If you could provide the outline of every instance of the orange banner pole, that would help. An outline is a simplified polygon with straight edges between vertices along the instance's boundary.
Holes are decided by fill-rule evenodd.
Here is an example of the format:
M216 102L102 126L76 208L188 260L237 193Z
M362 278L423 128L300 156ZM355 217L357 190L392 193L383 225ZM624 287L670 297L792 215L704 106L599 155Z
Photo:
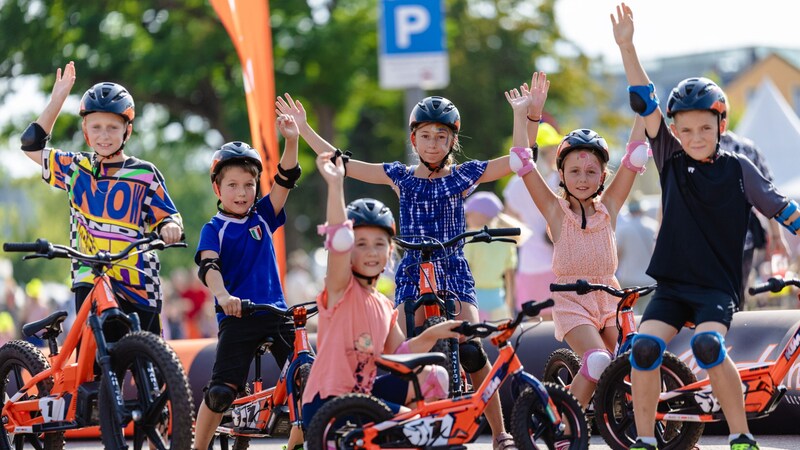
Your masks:
M262 194L266 194L272 184L280 157L275 122L274 102L275 98L274 73L271 31L269 20L269 8L267 0L209 0L217 13L233 42L241 63L251 135L252 146L261 152L264 168L261 178ZM282 278L286 272L285 255L285 236L283 228L273 235L275 250Z

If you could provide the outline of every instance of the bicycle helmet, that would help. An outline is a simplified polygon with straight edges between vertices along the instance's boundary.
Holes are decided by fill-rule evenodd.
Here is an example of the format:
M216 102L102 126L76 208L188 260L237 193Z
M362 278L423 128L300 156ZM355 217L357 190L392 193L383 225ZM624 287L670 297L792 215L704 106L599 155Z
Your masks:
M666 114L668 118L672 118L677 112L693 110L708 110L717 114L720 119L725 119L727 115L727 100L725 95L721 88L710 79L702 77L689 78L682 81L671 91L667 103Z
M116 114L120 116L128 123L133 122L135 116L134 103L133 98L125 88L118 84L110 82L103 82L96 84L84 93L81 100L79 114L82 117L95 112L106 112Z
M218 149L214 154L212 158L212 162L210 168L210 177L213 184L217 176L224 166L235 160L246 160L255 164L258 169L259 173L263 170L261 159L259 152L251 147L246 143L239 141L233 141L225 144Z
M390 236L396 235L395 221L391 210L380 201L370 198L361 198L353 201L347 205L347 218L353 221L353 228L364 226L373 226L381 228L388 232Z
M562 169L564 159L569 152L579 149L583 149L594 150L597 155L601 157L601 162L606 164L609 160L609 155L608 146L605 139L591 129L577 129L572 131L563 138L556 151L556 161L558 169Z
M409 122L409 128L412 130L420 123L430 122L443 124L449 127L457 134L460 130L461 122L459 112L455 105L449 100L443 97L437 96L430 96L423 99L415 105L410 115Z

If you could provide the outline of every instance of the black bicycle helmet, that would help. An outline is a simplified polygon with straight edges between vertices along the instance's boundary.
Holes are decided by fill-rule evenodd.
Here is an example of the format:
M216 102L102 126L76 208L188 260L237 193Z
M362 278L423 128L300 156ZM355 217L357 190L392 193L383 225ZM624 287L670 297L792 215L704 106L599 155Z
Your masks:
M672 118L677 112L693 110L707 110L713 112L718 115L720 119L725 119L727 115L727 100L725 95L721 88L710 79L702 77L684 79L671 91L667 103L666 114L668 118Z
M381 228L388 232L392 237L396 233L394 217L390 209L381 202L371 198L362 198L353 201L347 205L347 218L353 221L353 228L364 226L373 226Z
M81 100L79 114L82 117L95 112L105 112L117 114L129 123L133 122L135 115L134 102L132 97L124 87L118 84L110 82L104 82L96 84L84 93Z
M415 105L410 115L409 122L409 128L413 131L417 124L429 122L440 123L445 125L452 129L455 133L459 132L461 124L459 111L451 101L443 97L437 96L431 96L423 99Z
M210 168L210 177L213 184L222 167L234 160L249 160L257 166L259 173L263 170L261 159L259 152L251 147L246 143L239 141L233 141L225 144L218 149L214 154L212 158L212 162Z
M601 162L606 163L609 161L609 153L608 146L605 139L591 129L577 129L572 131L563 138L556 151L556 161L558 169L562 169L564 159L569 152L579 149L584 149L593 150L602 158Z

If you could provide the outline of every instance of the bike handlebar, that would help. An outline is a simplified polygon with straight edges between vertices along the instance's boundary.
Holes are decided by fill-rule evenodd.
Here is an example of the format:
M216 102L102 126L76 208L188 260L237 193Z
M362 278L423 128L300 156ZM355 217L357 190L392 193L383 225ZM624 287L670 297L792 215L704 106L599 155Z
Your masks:
M637 292L641 295L647 295L655 289L657 285L627 287L623 289L617 289L611 286L603 284L593 284L581 279L573 283L562 283L564 284L554 283L550 284L550 288L551 292L575 292L579 295L584 295L590 292L600 290L604 291L615 297L622 298L633 292Z
M319 311L315 301L303 303L291 306L285 310L270 304L258 304L248 300L241 300L241 312L243 316L252 314L258 311L268 311L287 319L292 319L294 310L300 307L304 307L308 305L315 305L309 308L306 308L306 317L311 317ZM215 305L215 311L224 314L224 311L220 305Z
M75 259L88 264L107 264L126 259L132 251L142 245L150 244L148 248L142 251L161 250L171 247L188 247L184 241L168 245L164 243L156 233L151 233L145 237L132 242L118 253L112 253L102 250L93 255L82 253L68 246L59 244L52 244L44 239L39 239L35 242L29 243L20 243L8 242L3 244L3 250L7 252L23 252L34 253L31 255L26 255L23 259L40 258L52 259L56 258Z
M543 309L554 306L554 299L550 299L540 302L532 301L526 302L522 305L522 309L513 320L510 320L499 325L509 324L502 329L514 328L518 326L522 321L524 317L536 317ZM465 321L452 330L467 337L478 337L482 338L487 337L495 332L500 331L500 326L484 322L475 324Z
M800 287L800 280L796 279L785 279L778 277L772 277L767 280L767 282L749 288L748 291L751 296L759 293L768 292L768 291L777 293L784 289L787 286L793 286Z
M405 249L411 250L430 251L451 247L455 245L462 240L472 237L473 239L466 243L479 242L492 242L494 237L519 236L521 232L520 228L496 228L492 229L485 226L485 227L479 230L473 230L462 233L444 242L441 242L435 239L422 236L422 242L410 242L402 239L402 236L397 236L393 238L397 245Z

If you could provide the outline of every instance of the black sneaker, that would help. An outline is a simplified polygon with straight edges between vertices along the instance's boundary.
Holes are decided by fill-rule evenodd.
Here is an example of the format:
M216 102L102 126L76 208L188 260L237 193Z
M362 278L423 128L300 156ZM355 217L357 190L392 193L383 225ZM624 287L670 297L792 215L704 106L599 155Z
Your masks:
M631 450L657 450L656 446L644 443L641 439L639 439L628 449Z
M747 437L746 435L740 433L739 437L729 442L731 450L759 450L759 447L756 441Z

